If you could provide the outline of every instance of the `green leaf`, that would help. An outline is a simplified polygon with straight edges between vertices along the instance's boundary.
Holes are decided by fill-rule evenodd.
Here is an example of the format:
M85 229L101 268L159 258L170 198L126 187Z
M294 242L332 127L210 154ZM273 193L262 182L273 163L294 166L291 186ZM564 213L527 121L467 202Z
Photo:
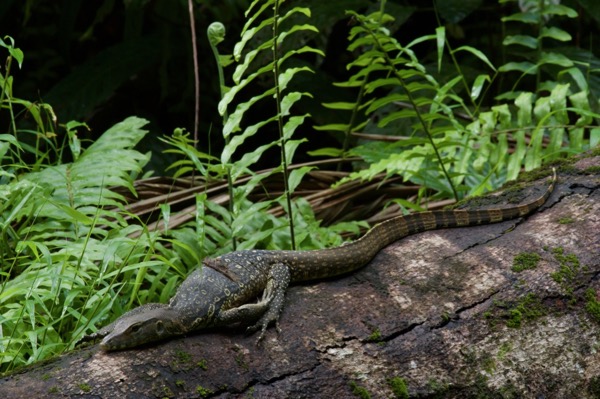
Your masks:
M593 120L593 116L583 111L590 111L589 93L585 90L568 96L570 101L576 109L576 110L579 115L579 117L575 124L578 127L583 127L592 124Z
M569 18L577 18L578 14L575 10L569 7L559 4L549 4L542 8L542 15L546 16L549 15L567 16Z
M313 166L303 166L302 168L296 169L291 170L288 179L288 183L289 193L293 193L304 177L307 173L316 168Z
M588 92L589 88L587 80L580 69L576 67L572 67L565 70L560 71L558 75L559 77L563 77L565 75L569 75L572 79L578 86L579 90Z
M487 65L493 70L496 71L496 69L494 66L485 54L479 50L470 46L460 46L452 51L452 53L457 53L462 51L469 52L482 61Z
M335 102L331 103L322 103L322 104L325 108L339 110L355 110L353 109L357 106L355 103L351 102Z
M518 176L520 172L522 162L525 156L526 152L525 132L522 130L518 130L513 136L516 142L514 153L510 155L509 160L507 167L507 181L515 180Z
M290 139L297 128L304 122L305 118L309 116L309 114L304 114L306 115L294 116L290 117L283 127L283 134L284 140L286 140Z
M442 71L441 70L442 61L445 44L445 27L441 26L435 29L436 35L437 54L438 66L438 72Z
M314 129L320 131L338 131L345 132L350 128L349 124L326 124L328 125L317 126L313 126Z
M226 111L228 106L234 99L237 94L245 87L255 79L266 72L271 72L274 63L270 63L262 67L255 72L244 79L234 86L228 91L224 94L221 100L218 105L218 111L220 115L224 115Z
M600 145L600 128L594 128L590 129L590 148L594 148Z
M281 45L288 36L296 32L301 31L311 31L317 33L319 33L318 29L312 25L310 24L304 24L302 25L294 25L291 29L287 31L281 32L277 39L277 45Z
M573 128L569 129L569 136L570 148L573 150L578 151L578 152L583 150L584 146L584 140L585 130L586 129L582 128L577 127L579 128Z
M298 140L287 140L285 144L285 149L288 159L293 159L295 152L300 144L301 144L307 141L307 139L300 139Z
M533 49L537 49L539 45L538 39L534 37L526 35L510 35L505 37L502 44L506 46L511 45L520 45L529 48Z
M561 148L563 144L563 140L565 132L565 128L554 128L549 130L549 142L546 148L544 157L547 161L557 159L560 154Z
M14 45L14 40L13 38L9 36L5 36L4 39L8 40L11 44L7 44L1 37L0 40L0 47L3 47L7 49L9 53L18 63L19 69L21 69L24 58L24 53L19 48L15 48Z
M337 87L348 88L355 88L363 86L364 80L354 79L351 80L346 82L334 82L333 85Z
M373 81L369 82L365 85L365 93L370 93L377 89L381 87L392 86L396 87L400 85L400 82L397 77L388 77L390 78L385 78L377 79Z
M280 91L284 91L289 83L298 72L304 71L314 73L312 69L308 67L299 67L295 68L287 68L284 72L280 73L278 78L280 89Z
M249 28L268 8L274 4L275 0L254 0L247 9L244 14L247 18L243 28L242 29L241 35L244 35ZM260 3L262 3L260 8L255 11L253 10L255 6Z
M287 11L285 15L279 18L278 22L280 23L291 16L298 13L302 14L309 18L311 17L311 9L307 7L295 7Z
M8 134L0 134L0 141L2 141L7 142L16 147L20 149L22 149L22 148L19 141L18 142L17 138L12 135Z
M239 146L243 144L247 138L254 136L258 131L262 127L268 124L277 120L277 116L273 116L266 120L261 121L253 125L249 126L244 129L243 133L238 135L232 136L229 142L225 146L221 154L221 163L226 164L230 162L232 156Z
M378 99L372 102L365 112L368 114L370 114L375 111L384 106L396 102L407 102L409 97L405 94L399 93L393 93Z
M551 107L554 112L553 117L559 124L563 124L565 125L569 123L569 117L566 110L567 104L566 105L567 96L570 90L570 84L557 84L552 90L550 94Z
M537 73L538 66L530 62L510 62L503 65L497 70L501 72L518 71L522 72L526 74L533 74Z
M542 54L538 62L538 65L548 64L557 65L564 67L573 67L573 62L568 57L559 53L542 53Z
M506 17L501 18L501 22L507 22L511 21L516 22L520 22L530 24L538 24L541 16L537 13L523 12L525 13L516 13Z
M541 30L539 38L546 37L554 39L558 41L571 41L572 37L569 33L559 28L555 27L550 27L544 26Z
M224 25L220 22L213 22L208 26L207 31L207 36L209 41L211 45L216 46L220 43L225 39L226 29Z
M530 171L540 166L542 159L542 143L544 132L542 126L538 125L533 131L531 135L529 143L529 147L527 151L525 156L524 163L525 171Z
M261 146L249 152L246 152L239 161L237 161L235 165L236 167L232 172L232 177L234 181L240 176L249 172L249 167L257 162L265 151L270 148L276 145L277 142L273 142Z
M531 116L532 109L533 93L525 92L520 94L515 101L515 105L516 105L518 109L517 117L518 127L526 127L531 125L532 121L532 114Z
M271 88L258 95L253 97L249 100L238 104L234 112L230 114L223 128L223 136L226 138L230 136L231 134L241 130L240 126L244 115L249 110L251 106L255 104L259 101L265 98L270 97L275 94L275 89ZM218 105L221 106L221 103Z
M378 122L378 127L384 127L393 121L400 119L409 118L416 118L416 111L413 109L404 109L399 111L393 112L387 115Z
M482 74L477 76L473 84L471 91L471 97L474 101L478 98L482 91L484 85L486 81L491 82L490 76L486 74Z
M299 100L300 100L303 95L307 95L307 93L294 92L290 92L283 97L281 101L281 116L286 116L290 114L290 110L293 105L294 104Z
M317 156L330 157L334 158L343 156L344 151L340 148L334 148L329 147L325 148L322 148L317 150L309 151L306 153L312 156Z
M250 51L245 55L243 63L237 65L233 74L232 78L235 84L238 85L242 82L242 78L256 57L261 53L265 54L269 54L265 57L270 57L270 53L272 47L273 39L271 38L264 42L259 45L255 48ZM267 72L271 72L272 68L272 62L268 64L270 68L265 68L261 69L261 73ZM237 60L234 56L234 60L239 62L239 57ZM258 76L258 73L253 74Z

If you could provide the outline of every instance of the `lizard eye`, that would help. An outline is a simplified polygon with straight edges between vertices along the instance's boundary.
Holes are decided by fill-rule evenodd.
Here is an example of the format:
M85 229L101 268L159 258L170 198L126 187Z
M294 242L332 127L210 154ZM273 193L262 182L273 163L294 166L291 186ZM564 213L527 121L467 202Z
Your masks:
M140 330L140 324L136 324L131 327L131 332L136 333Z

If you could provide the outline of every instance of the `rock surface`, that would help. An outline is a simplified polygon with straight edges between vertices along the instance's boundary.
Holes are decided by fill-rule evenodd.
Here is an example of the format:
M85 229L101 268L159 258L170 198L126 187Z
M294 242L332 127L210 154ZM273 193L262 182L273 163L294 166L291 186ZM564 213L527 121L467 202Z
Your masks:
M269 330L262 345L255 346L256 336L247 336L239 330L207 332L140 349L105 354L95 346L68 354L0 379L0 398L56 397L103 398L338 398L366 397L379 398L471 398L487 397L512 398L600 398L600 302L600 157L589 156L562 168L555 191L542 209L525 219L478 227L432 231L408 237L382 250L366 268L345 277L290 287L280 322L282 334ZM540 179L521 191L509 190L495 199L502 204L517 191L516 201L525 201L545 190L547 179Z

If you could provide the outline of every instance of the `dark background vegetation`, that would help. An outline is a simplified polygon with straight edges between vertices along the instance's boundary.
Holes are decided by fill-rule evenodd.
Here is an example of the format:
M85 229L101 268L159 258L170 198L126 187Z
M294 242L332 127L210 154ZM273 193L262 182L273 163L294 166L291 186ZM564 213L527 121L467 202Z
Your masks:
M51 1L27 0L3 0L0 4L0 34L12 36L26 55L22 70L13 67L14 96L52 104L60 124L75 119L90 125L89 139L93 139L110 126L130 115L136 115L150 120L152 135L145 139L144 149L159 154L161 142L151 137L171 133L177 126L193 131L194 115L194 76L187 0L73 0ZM512 25L502 23L499 16L517 13L518 2L502 4L495 0L438 0L435 6L433 1L413 0L388 1L387 12L397 17L395 37L402 43L433 32L439 23L446 26L451 46L470 45L483 51L497 67L506 60L502 38ZM325 51L326 58L310 56L300 61L311 64L316 73L298 79L305 90L315 94L315 99L300 102L297 113L311 112L315 124L333 123L332 113L317 106L321 102L353 97L348 91L334 88L332 82L345 80L349 74L345 66L350 57L346 50L348 32L352 23L344 14L345 8L362 12L378 7L378 2L363 0L291 0L285 4L308 6L313 10L312 22L321 32L309 38L312 45ZM231 53L245 20L243 14L250 0L194 0L199 61L200 102L199 148L217 155L222 145L221 119L216 110L219 94L216 65L206 38L206 29L211 22L220 21L227 27L226 41L219 46L221 53ZM562 27L573 35L573 43L566 44L571 58L589 61L590 55L599 56L600 46L593 41L599 35L600 4L594 0L568 0L561 2L577 10L580 18L559 20ZM298 155L295 161L306 161L308 148L334 144L337 138L322 132L315 132L306 124L299 136L311 136ZM418 49L421 62L436 65L436 51L432 41ZM460 62L465 71L476 75L482 63L465 56ZM161 173L169 162L166 155L154 156L148 168ZM508 73L495 82L497 92L509 91L513 84ZM600 83L590 77L591 95L598 99ZM267 133L253 140L272 141L277 135ZM485 100L488 106L494 104L492 90ZM272 115L272 110L265 110L265 115ZM263 88L259 86L252 89L257 92Z

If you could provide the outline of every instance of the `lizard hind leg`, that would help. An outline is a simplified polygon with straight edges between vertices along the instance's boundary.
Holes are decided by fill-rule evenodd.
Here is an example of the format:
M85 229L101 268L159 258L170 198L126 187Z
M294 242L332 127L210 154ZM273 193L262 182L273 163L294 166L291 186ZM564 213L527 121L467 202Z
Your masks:
M269 272L269 278L262 297L261 303L267 303L267 309L258 322L252 326L248 327L247 332L253 332L260 329L261 331L256 343L258 344L262 339L269 325L275 323L276 329L279 334L278 320L284 303L285 293L290 282L291 276L290 271L288 266L282 263L276 263L271 268Z

